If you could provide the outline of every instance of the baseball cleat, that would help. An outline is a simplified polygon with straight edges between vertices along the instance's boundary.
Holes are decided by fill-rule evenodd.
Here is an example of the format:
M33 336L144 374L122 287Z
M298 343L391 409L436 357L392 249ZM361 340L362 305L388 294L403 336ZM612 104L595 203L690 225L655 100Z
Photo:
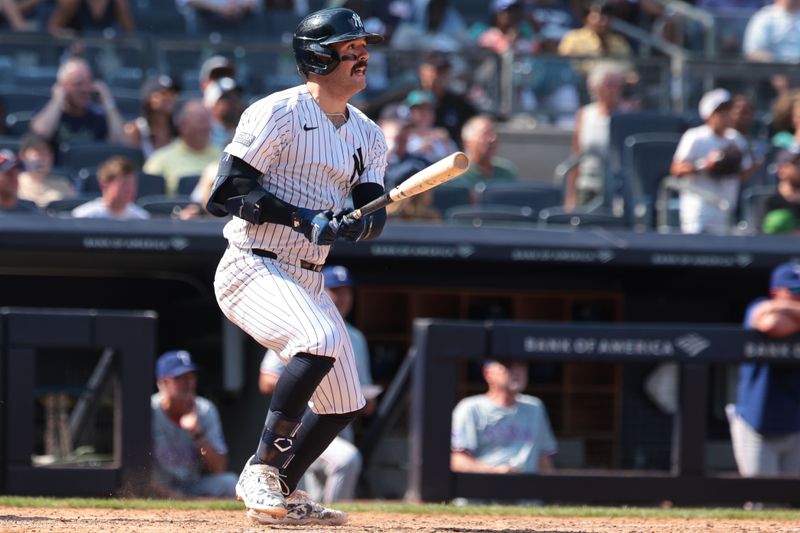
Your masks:
M243 502L248 510L248 517L251 512L259 515L263 515L273 518L281 518L287 515L287 504L282 492L278 468L263 464L251 464L253 456L245 465L236 485L236 491L237 499Z
M252 521L265 524L298 525L341 525L347 522L349 516L345 513L334 509L327 508L311 499L306 492L297 489L286 501L288 512L283 518L276 518L248 509L247 515Z

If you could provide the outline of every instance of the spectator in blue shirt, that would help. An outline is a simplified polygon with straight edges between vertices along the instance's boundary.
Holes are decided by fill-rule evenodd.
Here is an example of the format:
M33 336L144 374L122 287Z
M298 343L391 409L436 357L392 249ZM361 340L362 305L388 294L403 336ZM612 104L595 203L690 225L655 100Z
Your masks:
M800 32L797 27L800 23L800 0L774 0L773 4L762 7L754 14L748 23L745 31L743 47L744 54L748 59L762 61L795 62L800 61Z
M756 362L741 364L739 372L739 382L736 404L727 407L734 453L740 474L745 477L784 475L800 475L800 367L796 365L784 366ZM757 299L748 307L745 318L745 327L755 329L771 337L786 337L800 332L800 263L784 263L774 269L771 278L771 297Z

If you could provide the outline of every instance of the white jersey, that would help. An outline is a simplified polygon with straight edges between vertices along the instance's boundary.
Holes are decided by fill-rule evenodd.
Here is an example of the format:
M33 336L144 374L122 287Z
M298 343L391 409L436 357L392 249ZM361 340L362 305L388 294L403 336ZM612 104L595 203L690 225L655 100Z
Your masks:
M232 142L225 148L226 152L243 160L263 173L260 182L264 189L284 201L301 208L341 211L354 186L363 183L383 184L387 149L385 139L379 127L355 107L348 104L349 117L346 123L337 129L318 106L305 84L266 96L244 110ZM269 223L257 225L235 217L225 226L224 235L233 246L244 249L252 248L272 251L284 260L303 260L316 264L324 263L330 247L312 244L300 233L286 226Z

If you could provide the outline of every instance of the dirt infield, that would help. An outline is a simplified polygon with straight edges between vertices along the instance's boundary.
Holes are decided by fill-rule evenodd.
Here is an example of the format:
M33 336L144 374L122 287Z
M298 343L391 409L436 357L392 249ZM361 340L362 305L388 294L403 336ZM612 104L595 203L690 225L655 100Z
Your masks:
M503 532L512 533L605 533L610 532L629 533L740 533L744 532L773 533L800 532L800 523L795 521L751 520L669 519L659 518L573 518L473 516L445 515L419 515L395 513L352 513L350 522L346 526L301 528L295 527L267 527L250 522L242 511L180 510L128 510L0 507L0 532L51 533L97 532L112 533L190 532L197 533L256 533L266 531L286 531L358 533L405 532L426 533L454 532L465 533Z

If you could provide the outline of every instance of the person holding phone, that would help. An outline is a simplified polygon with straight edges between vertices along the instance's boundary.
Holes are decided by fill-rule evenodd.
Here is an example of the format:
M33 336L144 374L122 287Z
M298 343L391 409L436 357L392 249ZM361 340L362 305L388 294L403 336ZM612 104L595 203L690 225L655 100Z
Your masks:
M50 99L31 121L31 131L48 140L57 155L59 144L86 141L105 141L123 144L127 143L123 120L109 89L105 83L94 79L89 65L83 58L70 58L60 66Z

